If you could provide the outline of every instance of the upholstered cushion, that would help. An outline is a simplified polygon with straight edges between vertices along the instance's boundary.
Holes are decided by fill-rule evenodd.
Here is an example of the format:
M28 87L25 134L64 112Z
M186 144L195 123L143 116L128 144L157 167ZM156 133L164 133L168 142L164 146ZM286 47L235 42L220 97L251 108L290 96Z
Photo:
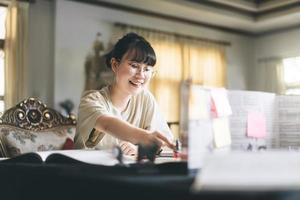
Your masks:
M0 133L2 144L6 144L4 146L7 156L12 157L25 153L37 151L57 150L61 150L65 144L67 138L74 139L75 133L75 126L62 126L44 130L42 131L36 131L24 130L24 129L7 126L0 126Z

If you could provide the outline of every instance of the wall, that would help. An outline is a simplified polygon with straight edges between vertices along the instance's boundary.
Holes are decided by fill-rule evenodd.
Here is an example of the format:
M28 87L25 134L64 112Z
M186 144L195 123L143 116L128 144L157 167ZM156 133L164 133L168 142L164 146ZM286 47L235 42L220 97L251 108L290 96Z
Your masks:
M54 98L53 100L54 90L53 86L54 84L54 21L54 1L40 0L30 4L29 15L29 47L28 57L29 55L28 64L29 68L28 75L28 95L31 96L40 98L44 102L50 106L54 105Z
M57 109L58 103L64 100L70 99L75 102L75 107L77 108L84 85L84 64L86 56L90 50L97 31L102 33L101 39L106 45L112 33L113 23L118 22L143 27L156 29L212 39L228 41L232 44L226 50L228 62L228 72L227 76L228 82L227 87L230 89L248 89L248 83L247 77L254 62L254 52L253 39L248 37L189 25L185 24L167 21L157 18L133 14L93 5L61 0L56 2L55 8L54 37L54 62L52 68L50 59L47 65L49 68L44 67L40 69L37 67L44 61L38 56L32 66L32 71L37 70L42 73L40 79L44 79L45 85L41 86L32 84L34 92L46 98L54 98L48 102L52 101ZM34 41L37 45L43 40L40 35L38 39ZM47 54L38 51L38 49L34 49L36 54ZM37 35L39 31L36 25L35 30ZM51 73L53 73L54 82L51 78ZM35 4L39 4L38 0ZM46 10L50 8L42 8ZM52 17L50 13L48 17Z
M300 40L298 39L300 34L300 27L294 29L283 31L285 32L280 32L269 35L263 36L260 37L255 40L255 60L274 57L287 57L300 56Z
M235 89L247 89L247 80L246 76L248 72L248 68L252 66L253 57L254 53L251 38L211 30L162 20L155 18L137 15L96 6L74 2L62 1L57 1L56 7L55 42L55 104L67 98L71 98L78 106L79 98L84 86L84 60L91 47L92 43L95 38L95 34L99 31L103 34L103 41L107 42L112 32L112 23L119 22L139 26L186 34L202 37L206 37L212 39L223 40L231 42L231 46L227 48L228 66L228 88Z

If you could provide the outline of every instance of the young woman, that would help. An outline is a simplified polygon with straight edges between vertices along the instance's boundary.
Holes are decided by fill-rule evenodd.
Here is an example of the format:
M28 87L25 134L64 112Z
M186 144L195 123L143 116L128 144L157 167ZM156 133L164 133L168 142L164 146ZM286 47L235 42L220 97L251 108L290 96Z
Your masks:
M106 149L114 146L119 145L125 154L136 154L137 150L136 144L140 144L146 146L155 143L160 147L165 144L170 148L174 148L172 142L173 136L164 119L158 109L157 104L152 94L145 88L153 73L153 67L156 62L156 56L154 51L150 44L142 37L134 33L129 33L118 41L111 52L106 57L106 65L111 68L114 74L114 80L112 84L99 90L89 91L85 92L82 97L79 108L77 132L75 139L75 144L77 148L85 148Z

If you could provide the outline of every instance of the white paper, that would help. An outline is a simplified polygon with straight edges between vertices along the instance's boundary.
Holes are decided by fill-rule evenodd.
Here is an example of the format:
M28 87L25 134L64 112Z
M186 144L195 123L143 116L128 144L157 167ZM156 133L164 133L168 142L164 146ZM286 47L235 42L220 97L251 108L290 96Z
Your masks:
M249 91L229 90L227 92L229 104L231 107L232 115L229 116L229 132L227 128L222 128L226 131L219 129L218 133L226 132L228 137L230 131L231 145L229 146L231 150L254 151L258 151L262 149L272 150L277 149L300 149L300 96L277 96L273 93ZM187 133L189 146L188 152L192 154L189 159L189 167L198 167L200 168L203 163L203 157L204 153L203 147L208 146L202 141L207 141L199 132L208 132L214 129L208 127L213 126L212 122L214 118L210 117L205 123L205 120L195 125L195 118L200 118L201 114L195 112L190 116L198 116L191 119L185 112L183 112L180 122L182 133ZM261 113L265 116L266 124L265 123L266 133L265 137L259 138L247 137L247 120L249 112L257 112ZM222 138L220 133L212 137L216 145L215 147L223 147L230 143L229 137ZM212 88L205 88L198 86L191 90L187 87L183 88L182 92L185 96L185 98L189 97L186 93L189 91L194 92L198 90L208 91ZM185 111L190 110L195 111L190 104L181 104L181 111ZM212 151L216 150L213 145ZM210 105L207 106L210 111Z
M191 90L189 98L189 119L192 120L209 119L210 117L210 109L211 99L210 92L202 87L198 85L192 85L190 89Z
M210 120L194 120L189 122L189 128L188 149L188 168L191 169L197 169L201 167L203 163L203 159L205 154L212 151L213 149L213 138L212 125L212 121Z
M212 99L214 103L217 113L217 117L226 117L232 114L231 106L230 106L227 95L227 91L223 88L214 88L216 89L211 89L211 93Z
M232 142L231 146L233 150L247 150L247 147L250 145L254 147L262 146L266 146L268 149L277 147L279 143L279 135L277 125L277 117L276 98L275 94L271 93L259 92L248 91L228 90L228 96L229 100L232 110L232 114L229 118L230 120L230 124L231 138ZM247 122L248 112L253 112L251 111L263 113L266 119L266 138L254 139L247 136Z
M291 149L289 148L295 149L293 148L299 149L300 147L300 96L277 96L278 118L279 140L280 140L279 145L280 148Z
M299 171L300 161L300 152L282 151L271 151L267 152L233 152L225 154L211 154L206 157L203 167L200 172L196 177L195 181L192 187L193 191L210 190L257 190L271 190L300 189L300 175Z

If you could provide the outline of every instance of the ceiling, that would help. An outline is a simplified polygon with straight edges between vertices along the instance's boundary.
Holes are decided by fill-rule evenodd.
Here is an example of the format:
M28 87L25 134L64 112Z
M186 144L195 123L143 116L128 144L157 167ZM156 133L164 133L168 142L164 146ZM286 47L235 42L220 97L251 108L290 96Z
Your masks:
M222 23L212 20L206 20L213 24L220 25L225 25L226 27L251 33L263 33L276 31L298 26L300 25L300 0L183 0L182 3L186 3L190 5L195 5L200 12L202 12L202 9L208 9L216 15L224 16L223 20L219 18Z
M83 0L74 0L89 3L99 4L99 5L137 13L185 23L207 27L237 33L251 35L259 35L281 31L297 27L300 27L300 0L150 0Z

